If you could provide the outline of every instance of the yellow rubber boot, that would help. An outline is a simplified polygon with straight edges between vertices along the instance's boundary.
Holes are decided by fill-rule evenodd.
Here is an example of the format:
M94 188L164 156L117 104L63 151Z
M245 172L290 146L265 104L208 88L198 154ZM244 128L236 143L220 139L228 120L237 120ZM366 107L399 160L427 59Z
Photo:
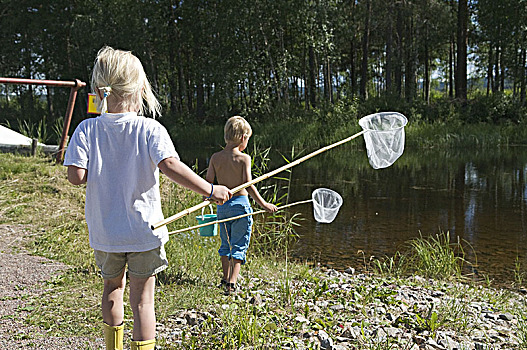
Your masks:
M106 347L107 350L123 350L123 343L124 327L124 323L119 326L110 326L104 322L104 335Z
M155 339L151 339L153 340L139 341L132 341L131 344L131 350L154 350L155 348L155 343L156 343Z

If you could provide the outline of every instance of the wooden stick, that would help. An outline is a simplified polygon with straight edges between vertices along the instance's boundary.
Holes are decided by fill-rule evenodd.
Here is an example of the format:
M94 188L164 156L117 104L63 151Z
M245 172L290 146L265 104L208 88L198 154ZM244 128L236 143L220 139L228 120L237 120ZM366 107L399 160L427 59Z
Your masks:
M214 221L198 225L169 232L169 234L172 234L179 233L191 230L200 228L211 225L225 222L238 219L249 216L265 213L267 211L265 210L260 210L255 212L243 214L238 216L228 218ZM311 202L314 200L310 199L293 203L278 207L278 211L279 210L296 205Z
M268 173L262 175L248 182L231 189L232 194L251 186L274 175L299 164L304 161L313 157L314 156L340 145L350 141L366 132L366 129L345 139L324 147L309 154ZM200 204L184 210L151 226L153 230L168 224L195 211L205 207L212 202L207 200Z

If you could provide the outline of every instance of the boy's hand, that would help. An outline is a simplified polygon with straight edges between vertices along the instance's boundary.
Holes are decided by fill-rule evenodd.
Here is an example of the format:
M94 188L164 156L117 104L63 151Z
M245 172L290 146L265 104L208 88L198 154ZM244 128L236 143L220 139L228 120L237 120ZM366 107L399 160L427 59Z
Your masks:
M217 204L222 205L229 200L232 196L233 195L231 191L226 186L220 185L215 185L213 189L212 197L209 200L216 203Z
M263 210L264 208L267 212L272 213L277 212L278 210L277 206L273 204L269 203L266 202L264 206L263 204Z

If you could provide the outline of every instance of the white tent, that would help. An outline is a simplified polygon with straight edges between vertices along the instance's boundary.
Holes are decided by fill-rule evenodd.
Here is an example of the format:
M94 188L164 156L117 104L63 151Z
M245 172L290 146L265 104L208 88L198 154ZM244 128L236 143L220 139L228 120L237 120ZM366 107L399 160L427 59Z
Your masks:
M31 146L32 142L32 139L21 134L6 127L0 125L0 144L4 145L23 146Z
M6 127L0 125L0 150L10 151L14 151L26 149L30 150L32 145L32 139L21 134ZM46 153L52 153L58 151L58 146L50 146L40 143L38 143L39 148Z

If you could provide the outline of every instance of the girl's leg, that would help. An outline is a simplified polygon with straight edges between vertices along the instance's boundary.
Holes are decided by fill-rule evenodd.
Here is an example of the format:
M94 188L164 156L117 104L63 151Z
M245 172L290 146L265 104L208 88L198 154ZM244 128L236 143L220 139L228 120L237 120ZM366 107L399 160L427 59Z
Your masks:
M109 326L120 326L123 322L124 316L123 297L126 284L125 272L124 268L120 275L111 279L104 279L104 289L102 299L102 309L103 321Z
M130 276L130 303L133 313L134 320L133 333L133 341L143 341L155 339L155 333L156 321L154 303L155 276L151 276L147 278L141 278Z

